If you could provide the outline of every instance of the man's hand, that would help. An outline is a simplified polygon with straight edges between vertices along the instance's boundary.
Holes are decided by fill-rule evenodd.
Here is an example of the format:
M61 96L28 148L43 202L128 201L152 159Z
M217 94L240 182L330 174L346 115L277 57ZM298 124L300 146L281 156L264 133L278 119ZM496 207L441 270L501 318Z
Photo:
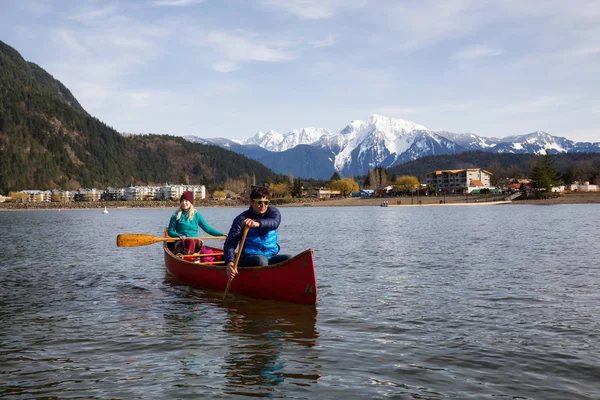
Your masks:
M244 225L250 228L256 228L260 227L260 223L249 218L246 218L243 222Z
M226 269L227 275L229 279L233 279L237 274L237 270L235 269L234 268L234 263L232 262L228 262L227 265Z

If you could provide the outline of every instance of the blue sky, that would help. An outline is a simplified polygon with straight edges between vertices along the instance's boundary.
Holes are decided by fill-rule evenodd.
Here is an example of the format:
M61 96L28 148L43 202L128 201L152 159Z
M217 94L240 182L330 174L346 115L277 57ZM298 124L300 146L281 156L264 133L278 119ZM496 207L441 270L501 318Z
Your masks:
M16 49L26 60L35 62L68 87L87 111L121 132L190 135L244 139L259 131L276 130L283 133L304 127L322 127L336 133L352 120L367 120L373 113L406 119L433 129L501 137L540 130L577 141L600 141L600 3L596 0L370 0L19 0L0 0L0 39Z

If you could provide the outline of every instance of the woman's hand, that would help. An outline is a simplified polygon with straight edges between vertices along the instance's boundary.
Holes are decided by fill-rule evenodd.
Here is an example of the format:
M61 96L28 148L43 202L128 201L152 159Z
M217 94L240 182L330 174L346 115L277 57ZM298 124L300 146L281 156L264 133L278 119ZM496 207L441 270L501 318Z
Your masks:
M229 279L233 279L237 274L237 270L234 269L234 263L232 262L228 262L226 269L227 275Z
M185 240L186 238L186 236L183 236L183 235L178 238L181 240Z

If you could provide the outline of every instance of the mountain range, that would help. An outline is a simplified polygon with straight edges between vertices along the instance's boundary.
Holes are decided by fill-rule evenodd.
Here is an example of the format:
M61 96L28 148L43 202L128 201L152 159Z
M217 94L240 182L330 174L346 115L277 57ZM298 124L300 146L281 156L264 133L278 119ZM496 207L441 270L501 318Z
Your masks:
M244 141L235 141L223 138L201 138L197 136L184 136L188 141L206 144L214 144L241 154L258 161L278 173L320 179L327 179L336 171L343 176L357 176L366 175L368 171L376 167L389 168L430 155L458 154L473 151L481 151L494 153L533 154L588 153L600 153L600 142L576 142L541 131L501 138L485 137L472 133L456 133L445 131L432 131L421 125L398 118L393 118L374 114L367 121L357 120L352 121L337 133L333 133L323 128L303 128L283 134L275 131L259 132Z

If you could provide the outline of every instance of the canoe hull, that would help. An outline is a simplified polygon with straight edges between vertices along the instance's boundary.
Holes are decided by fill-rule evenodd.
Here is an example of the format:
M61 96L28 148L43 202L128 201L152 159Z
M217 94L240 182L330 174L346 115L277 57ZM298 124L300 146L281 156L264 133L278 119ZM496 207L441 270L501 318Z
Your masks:
M252 267L238 268L238 274L231 284L229 293L235 293L250 297L300 304L315 305L317 298L317 288L312 249L309 249L281 263L262 267ZM217 291L224 291L228 282L225 267L221 265L203 265L176 257L165 244L164 249L165 264L168 273L187 285Z

